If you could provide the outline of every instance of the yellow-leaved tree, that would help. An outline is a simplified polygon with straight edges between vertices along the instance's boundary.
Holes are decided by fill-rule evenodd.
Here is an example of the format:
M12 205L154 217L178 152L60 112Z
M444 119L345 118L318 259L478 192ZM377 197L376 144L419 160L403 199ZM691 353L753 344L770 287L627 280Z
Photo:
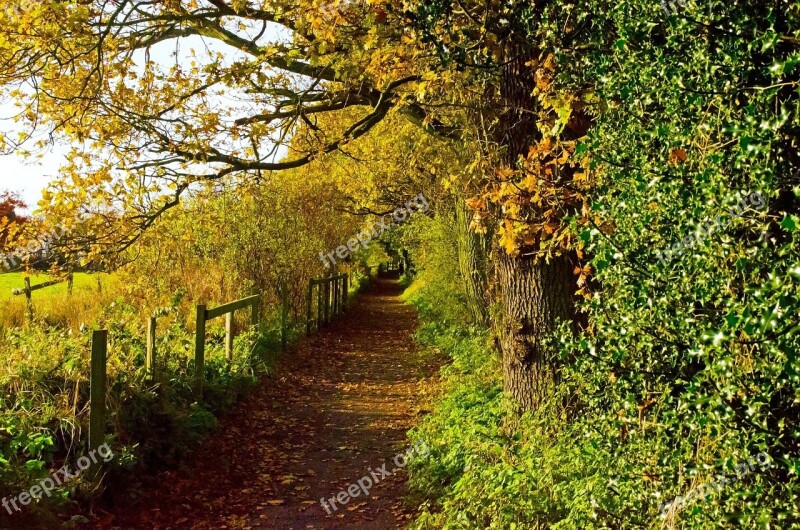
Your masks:
M332 153L345 154L348 147L388 118L403 117L436 137L460 143L458 161L439 181L458 185L462 201L474 196L473 205L501 238L493 256L500 314L496 327L504 359L506 392L526 409L537 407L552 387L558 361L541 340L564 320L574 320L574 256L562 248L568 244L560 223L582 201L582 191L564 187L582 173L569 141L581 135L580 97L551 94L548 81L555 66L528 36L526 23L542 9L525 1L495 6L472 2L326 2L318 0L170 0L156 3L137 0L80 0L34 3L10 0L0 14L0 78L20 106L19 122L29 131L17 137L5 136L5 149L37 151L54 137L71 143L68 162L39 205L49 218L75 218L82 209L93 215L81 225L79 248L88 250L87 260L109 259L133 245L158 218L205 182L262 181L271 172L297 169ZM477 235L464 238L464 276L469 280L478 318L484 318L489 273L486 238ZM564 144L557 136L564 128L573 130ZM395 184L401 171L383 175ZM551 239L563 247L554 246L540 246Z

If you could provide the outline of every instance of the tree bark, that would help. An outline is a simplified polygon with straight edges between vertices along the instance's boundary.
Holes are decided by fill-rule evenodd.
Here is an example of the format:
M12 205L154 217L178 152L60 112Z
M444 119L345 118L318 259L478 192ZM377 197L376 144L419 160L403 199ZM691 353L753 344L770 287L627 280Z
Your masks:
M468 307L474 323L489 324L489 289L490 265L489 259L490 250L490 235L476 233L470 229L471 216L465 200L458 197L455 206L459 269L462 279Z
M568 256L554 257L548 263L532 249L523 249L520 257L511 257L495 243L494 259L501 314L498 320L496 332L503 359L505 393L518 405L520 413L537 409L551 396L556 384L559 367L557 351L546 348L542 341L544 336L556 330L562 321L575 321L575 281ZM505 150L505 162L512 168L517 167L519 157L525 155L530 145L541 137L536 125L537 104L532 95L535 83L531 67L525 65L532 57L527 44L523 42L507 48L508 60L505 64L500 86L500 97L503 107L497 141Z
M402 254L401 273L405 272L409 274L413 274L412 262L410 256L409 252L406 248L402 249Z
M513 399L522 412L536 409L551 396L557 382L558 368L558 351L545 347L542 340L547 334L556 330L560 323L574 319L574 294L576 286L568 256L555 257L548 263L541 259L510 257L500 249L496 258L496 269L500 291L501 311L498 337L502 353L504 377L504 389L507 395Z

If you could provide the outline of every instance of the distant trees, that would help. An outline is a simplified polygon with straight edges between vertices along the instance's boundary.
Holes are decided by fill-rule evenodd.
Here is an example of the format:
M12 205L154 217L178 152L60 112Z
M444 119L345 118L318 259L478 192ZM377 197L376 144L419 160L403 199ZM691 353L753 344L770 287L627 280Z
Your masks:
M5 247L13 237L14 229L15 225L19 226L29 221L28 217L18 211L24 209L28 206L21 199L17 193L6 191L0 192L0 247Z

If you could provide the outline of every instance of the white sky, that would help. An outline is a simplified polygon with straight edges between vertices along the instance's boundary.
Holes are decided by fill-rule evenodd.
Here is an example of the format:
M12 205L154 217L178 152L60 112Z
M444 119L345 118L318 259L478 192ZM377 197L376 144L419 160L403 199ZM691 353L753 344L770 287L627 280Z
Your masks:
M35 209L37 203L41 198L41 193L53 177L57 175L59 167L64 159L64 151L60 149L46 154L42 161L38 162L23 161L18 155L0 155L0 192L5 190L19 192L31 210Z
M64 145L55 145L38 160L31 159L26 160L15 154L7 155L0 154L0 192L7 191L18 192L28 205L30 211L35 210L42 192L57 175L60 167L64 164L68 147ZM212 52L216 50L222 51L231 58L236 57L240 52L200 37L181 38L178 45L173 41L151 47L151 60L166 65L174 63L177 59L171 55L177 51L180 63L189 61L189 52L192 48ZM11 103L5 100L0 102L0 132L6 133L18 130L11 119L19 110ZM259 42L277 42L289 40L290 36L288 32L272 24Z

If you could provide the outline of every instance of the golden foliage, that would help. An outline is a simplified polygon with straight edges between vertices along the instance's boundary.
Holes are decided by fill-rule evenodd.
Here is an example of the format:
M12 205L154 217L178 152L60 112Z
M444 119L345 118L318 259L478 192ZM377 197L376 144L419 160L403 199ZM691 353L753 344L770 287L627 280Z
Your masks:
M590 182L587 157L575 160L575 142L545 138L530 147L527 156L521 160L519 170L501 166L494 171L494 178L481 195L470 199L467 204L474 212L472 227L477 230L485 230L493 212L499 212L498 236L500 245L509 255L516 256L522 253L559 253L574 245L574 239L564 222L565 218L577 212L587 199L586 195Z

